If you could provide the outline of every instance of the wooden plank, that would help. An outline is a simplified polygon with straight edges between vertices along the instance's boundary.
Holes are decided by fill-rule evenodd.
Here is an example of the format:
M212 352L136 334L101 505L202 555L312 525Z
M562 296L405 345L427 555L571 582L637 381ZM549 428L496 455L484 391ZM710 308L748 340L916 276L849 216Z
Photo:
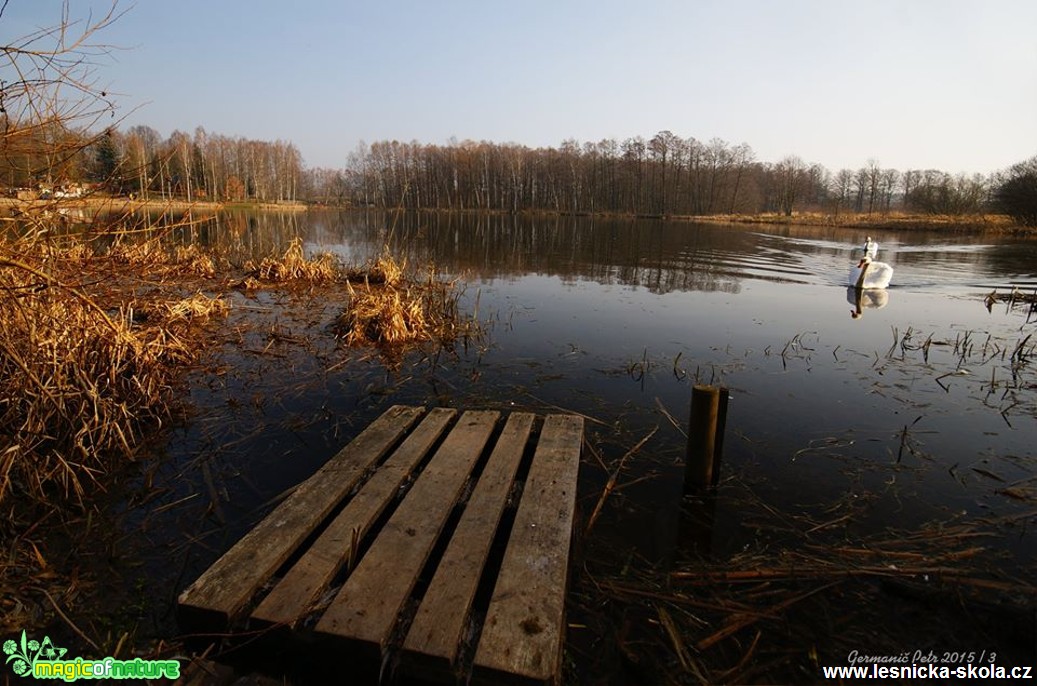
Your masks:
M545 421L490 604L474 660L475 678L489 682L549 683L557 681L564 628L564 611L569 555L583 427L582 417L567 415L549 415Z
M424 413L424 407L393 406L372 423L294 492L195 581L179 597L180 622L185 631L223 631L235 620L258 589L292 554L355 485L367 469L374 465Z
M493 411L469 411L464 413L317 624L316 631L326 636L346 639L362 651L378 656L385 648L399 613L410 594L425 563L451 511L459 499L466 480L488 441L500 413Z
M400 486L426 455L458 412L444 408L437 408L432 410L404 442L377 470L327 528L252 613L252 617L262 623L290 625L303 616L349 559L351 546L367 534L371 526L397 494Z
M426 592L404 643L408 668L419 674L449 674L456 662L467 618L512 484L531 432L534 415L527 413L514 413L509 418L465 509L464 513Z

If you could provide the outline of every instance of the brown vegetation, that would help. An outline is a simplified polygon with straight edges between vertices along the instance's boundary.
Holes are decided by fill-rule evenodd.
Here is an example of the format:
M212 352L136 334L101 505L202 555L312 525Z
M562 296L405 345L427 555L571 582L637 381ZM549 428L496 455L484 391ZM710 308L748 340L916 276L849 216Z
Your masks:
M226 316L229 302L221 296L236 280L224 278L231 265L215 251L194 244L169 246L160 238L134 241L118 233L105 249L96 247L101 241L34 233L0 241L0 432L13 438L0 456L0 503L13 495L51 504L83 499L86 483L98 481L120 460L135 457L147 429L167 423L180 399L175 387L185 367L199 358L211 329L200 325ZM247 275L236 283L251 287L304 285L310 287L346 280L351 300L340 321L347 345L395 346L437 339L448 341L472 333L474 325L458 313L456 284L441 282L431 269L423 282L406 279L406 266L387 252L365 269L344 270L329 252L307 258L297 237L282 255L246 264Z
M245 266L248 278L261 281L280 283L304 281L314 283L331 281L338 277L341 271L334 255L326 252L318 254L312 258L306 258L300 238L296 237L291 242L284 254L278 257L263 257L258 265L248 262Z
M430 269L424 281L405 279L406 262L400 263L387 251L361 273L353 272L348 282L350 297L349 303L338 319L337 328L347 345L354 346L372 345L395 350L408 345L430 340L449 342L461 337L467 338L478 334L478 326L474 319L464 317L459 313L457 301L460 294L454 283L442 282L437 278L434 270Z
M178 368L197 357L200 323L227 313L225 301L199 293L187 296L174 283L155 281L151 269L161 263L165 275L177 268L176 257L147 243L134 246L118 243L100 255L88 244L75 240L57 242L36 237L22 237L0 243L0 398L0 431L12 439L0 459L0 503L12 493L38 500L83 498L85 481L94 481L108 470L112 459L134 457L146 428L166 422L176 401L173 387ZM130 286L131 281L148 281L153 287L143 294Z
M989 562L997 555L996 534L977 524L940 524L913 530L891 530L867 537L843 536L816 540L822 527L842 531L849 517L843 512L825 522L797 516L763 514L759 521L801 538L783 545L682 561L667 572L632 570L622 575L588 574L577 585L574 606L593 625L605 624L604 612L624 618L624 630L615 634L616 646L600 646L586 658L596 672L611 673L625 667L646 683L814 683L824 666L844 664L853 650L878 655L897 655L929 645L996 644L1000 662L1024 663L1033 640L1032 622L1025 607L1037 596L1037 589L1025 582L1000 575ZM655 628L644 636L629 635L634 624ZM584 650L581 633L577 632L575 650ZM917 636L926 637L918 645L909 644ZM745 512L760 516L750 503Z

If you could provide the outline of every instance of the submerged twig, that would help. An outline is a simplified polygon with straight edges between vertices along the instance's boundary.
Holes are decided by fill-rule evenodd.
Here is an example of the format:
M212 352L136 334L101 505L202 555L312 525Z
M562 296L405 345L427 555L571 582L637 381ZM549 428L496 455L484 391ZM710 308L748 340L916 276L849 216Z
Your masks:
M585 536L589 535L600 513L603 506L609 495L614 489L618 478L627 460L633 455L658 431L658 427L655 427L632 448L625 453L619 461L617 467L612 473L601 494L589 518L584 533Z

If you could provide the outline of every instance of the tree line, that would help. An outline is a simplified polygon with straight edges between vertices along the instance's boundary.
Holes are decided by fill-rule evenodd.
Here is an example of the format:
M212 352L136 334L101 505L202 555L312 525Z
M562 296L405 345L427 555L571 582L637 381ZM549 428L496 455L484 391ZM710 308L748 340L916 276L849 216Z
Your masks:
M209 133L199 126L192 135L176 130L165 140L152 127L137 125L123 132L114 127L94 136L55 125L39 125L0 152L0 178L9 188L85 181L101 185L115 193L190 200L288 202L300 200L334 205L424 210L543 211L580 214L608 213L653 216L823 212L885 213L894 210L935 214L962 215L1005 210L1024 223L1033 222L1035 188L1033 159L992 175L953 175L936 169L897 171L870 160L862 168L833 171L791 155L773 163L758 161L749 144L733 145L717 138L704 142L663 131L650 138L606 139L595 143L566 140L559 147L531 148L519 144L465 141L443 145L381 141L354 149L342 169L306 168L299 150L291 142L255 140ZM1023 207L1013 214L1012 202Z
M946 214L968 214L986 211L999 180L996 176L951 174L938 170L900 170L883 168L875 160L856 170L842 169L834 173L817 164L809 164L792 155L773 163L758 161L749 144L734 145L716 138L705 142L663 131L648 139L637 137L581 143L569 139L556 148L530 148L521 145L469 141L439 145L383 141L361 146L349 156L344 173L327 178L326 195L361 205L387 208L515 211L528 210L581 213L618 213L650 216L779 213L810 210L836 214L843 211L870 213L898 210Z
M130 127L124 132L111 128L98 135L73 132L55 122L49 126L37 126L31 134L25 135L19 148L5 147L0 153L0 178L10 188L50 187L83 182L101 185L111 192L142 197L182 198L188 200L284 202L299 199L305 171L301 154L293 143L281 141L272 142L209 134L199 126L192 136L177 130L164 140L154 128L141 125ZM75 150L76 154L54 155L54 140L63 139L62 149Z

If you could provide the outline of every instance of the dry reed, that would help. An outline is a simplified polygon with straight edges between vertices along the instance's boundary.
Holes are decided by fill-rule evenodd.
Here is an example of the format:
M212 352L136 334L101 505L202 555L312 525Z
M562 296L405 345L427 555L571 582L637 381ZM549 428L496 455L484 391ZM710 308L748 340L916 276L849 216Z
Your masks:
M226 265L225 261L214 255L212 251L204 249L195 244L184 246L178 246L175 251L175 264L180 272L211 278L216 276L218 270Z
M180 268L186 261L190 273L205 265L201 251L182 251L179 259L153 240L136 245L115 244L100 258L92 247L76 240L46 241L35 236L0 241L0 432L10 439L0 455L0 502L12 495L46 503L83 498L86 485L111 468L113 458L133 458L147 427L163 424L170 417L175 400L172 390L181 366L197 357L196 323L226 314L226 302L197 293L186 298L167 285L142 295L120 283Z
M395 286L399 283L407 269L406 258L398 262L387 249L377 259L362 267L348 270L345 275L348 282L355 282L367 285L378 285Z
M1009 311L1019 306L1021 310L1025 305L1028 323L1037 315L1037 289L1031 292L1024 292L1013 286L1011 291L1007 293L998 293L996 289L984 297L984 303L988 311L992 311L994 305L999 302L1006 303L1006 310Z
M447 343L462 337L468 338L478 333L478 326L474 321L461 315L458 306L459 293L452 282L440 281L431 268L424 282L405 278L406 263L397 262L387 251L366 269L351 273L347 282L350 299L347 307L338 318L336 328L348 346L372 345L387 348L397 348L432 340ZM354 286L358 273L365 273L365 278Z
M340 268L335 256L327 252L319 253L310 259L305 256L300 238L296 237L291 242L285 253L280 258L264 257L257 266L250 262L245 265L247 276L262 282L283 283L297 281L316 283L335 281L340 275Z

